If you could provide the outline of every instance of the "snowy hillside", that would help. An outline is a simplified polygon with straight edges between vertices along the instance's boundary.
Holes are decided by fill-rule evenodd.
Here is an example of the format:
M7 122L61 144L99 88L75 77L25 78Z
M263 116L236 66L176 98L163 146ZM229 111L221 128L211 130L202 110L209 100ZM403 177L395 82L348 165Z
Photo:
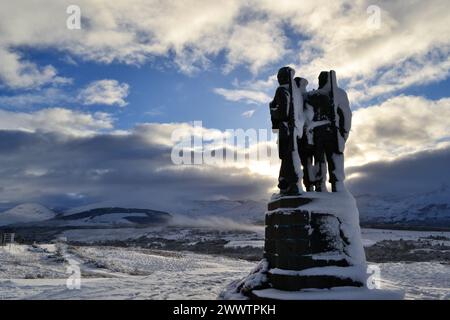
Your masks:
M356 197L358 204L362 222L383 223L390 223L399 225L418 226L450 227L450 187L444 186L432 192L407 196L402 198L396 197L376 197L372 195L364 195Z
M215 216L241 221L250 222L259 222L264 220L264 215L267 208L267 201L239 200L217 200L215 201L193 201L187 204L185 209L179 211L178 213L192 217L209 216Z
M4 226L12 224L36 222L50 219L55 217L56 214L51 210L39 204L33 203L26 203L17 206L1 213L0 214L0 226Z
M45 221L45 225L52 226L95 227L129 227L141 225L150 225L166 223L171 219L171 215L165 212L147 209L113 207L111 208L97 208L76 213L58 216L48 221Z
M363 224L369 224L374 223L400 225L407 227L423 227L450 228L450 187L444 186L436 190L427 193L417 194L399 197L376 195L360 195L355 197L357 201L360 214L360 219ZM194 201L187 203L183 209L176 212L190 217L213 216L227 218L235 221L252 222L260 222L264 220L264 214L267 209L267 201L237 200L219 200L215 201Z
M377 223L386 224L401 225L407 227L429 227L450 228L450 187L444 186L436 190L428 193L410 195L402 197L385 196L377 195L360 195L355 197L357 201L360 214L360 219L363 224ZM252 222L259 222L264 220L264 214L267 209L267 201L235 200L219 200L215 201L194 201L187 203L183 209L176 212L190 217L213 216L227 218L235 221Z
M70 214L56 214L50 210L38 204L22 204L0 214L0 226L12 225L12 224L23 227L64 227L68 226L73 227L101 227L105 228L114 227L135 227L145 225L163 224L169 221L172 217L169 213L165 212L148 209L124 208L119 207L97 208Z

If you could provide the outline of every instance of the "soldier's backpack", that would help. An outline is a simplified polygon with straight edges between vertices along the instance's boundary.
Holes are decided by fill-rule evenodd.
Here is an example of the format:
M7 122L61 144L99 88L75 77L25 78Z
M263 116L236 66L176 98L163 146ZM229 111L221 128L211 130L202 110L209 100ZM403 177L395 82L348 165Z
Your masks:
M277 90L274 99L269 103L272 126L272 129L280 129L280 124L288 120L287 113L287 105L290 98L289 89L279 86Z

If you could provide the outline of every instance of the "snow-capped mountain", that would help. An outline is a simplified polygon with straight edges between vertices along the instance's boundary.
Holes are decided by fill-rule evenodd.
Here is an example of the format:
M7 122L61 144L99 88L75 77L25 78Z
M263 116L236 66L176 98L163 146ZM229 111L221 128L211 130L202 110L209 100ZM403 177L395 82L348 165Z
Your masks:
M125 226L148 225L165 223L169 221L171 217L170 213L148 209L127 208L115 207L111 207L109 208L97 208L71 214L58 216L47 222L50 224L73 226L94 226L98 227Z
M33 227L37 226L42 227L63 227L67 226L78 227L129 227L145 225L163 224L169 221L172 216L166 212L148 209L123 208L119 207L97 208L74 213L62 214L57 214L51 210L39 204L28 203L19 205L0 214L0 226L8 226Z
M408 225L413 226L430 226L450 228L450 188L447 186L443 186L435 191L402 197L387 196L383 197L370 195L362 195L357 197L361 220L363 222L377 222Z
M26 223L42 221L54 218L56 215L56 213L42 205L35 203L24 203L26 204L21 204L14 207L1 213L0 214L0 226L3 226L20 223Z
M39 204L23 204L0 213L0 227L12 224L20 224L54 226L92 226L99 227L136 226L148 224L164 223L170 220L172 216L163 210L159 211L151 206L140 209L133 209L123 206L106 206L102 203L78 208L73 208L61 214L57 215L51 210ZM425 193L400 197L396 196L382 196L373 194L367 195L356 195L362 225L373 225L377 224L410 227L429 227L450 228L450 187L442 186L434 191ZM213 217L229 219L236 222L264 222L264 214L267 208L267 201L239 200L202 200L179 203L178 209L171 210L174 214L192 218Z

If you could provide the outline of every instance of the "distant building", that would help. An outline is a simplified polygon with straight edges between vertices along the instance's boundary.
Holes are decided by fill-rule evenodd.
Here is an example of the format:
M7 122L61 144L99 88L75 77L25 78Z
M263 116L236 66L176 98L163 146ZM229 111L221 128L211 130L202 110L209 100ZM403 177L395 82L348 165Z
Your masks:
M15 234L16 233L0 233L0 246L6 246L8 244L12 244L14 242Z

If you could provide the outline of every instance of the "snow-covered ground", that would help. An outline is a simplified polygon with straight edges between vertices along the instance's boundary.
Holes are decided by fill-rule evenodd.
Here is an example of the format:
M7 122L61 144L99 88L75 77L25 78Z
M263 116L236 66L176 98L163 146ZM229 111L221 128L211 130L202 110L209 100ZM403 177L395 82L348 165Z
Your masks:
M93 237L95 230L76 230L82 232L78 238L87 237L90 246L68 246L64 244L30 245L15 245L0 248L0 299L215 299L220 291L231 282L247 275L256 263L222 256L181 251L170 251L149 249L137 247L99 246L91 243L97 241L101 237ZM395 262L379 263L382 288L405 289L407 299L450 299L450 265L437 261L431 262ZM450 238L449 232L419 232L387 230L363 229L363 236L366 246L384 240L416 240L421 238L444 239L430 241L449 242L442 237ZM221 234L229 241L222 245L226 248L238 248L243 246L260 247L261 240L253 240L260 232L255 233ZM197 241L202 238L210 238L218 234L196 231L194 235L190 230L171 229L171 233L166 231L167 238ZM66 283L69 273L68 267L75 263L81 270L81 289L68 289ZM114 235L123 240L133 236L142 236L149 232L161 235L165 230L153 228L154 229L134 229L135 235L132 230L116 229ZM76 235L75 231L65 233L68 237ZM113 234L105 232L103 236Z
M377 229L363 228L362 231L363 244L366 247L373 245L378 242L384 240L413 240L426 239L433 243L442 243L446 245L450 245L450 232L444 231L420 231L398 230ZM440 237L447 238L447 240L434 240L432 239L442 238Z
M0 248L0 260L7 262L1 265L0 299L215 299L220 291L230 282L240 277L244 277L255 263L216 256L190 253L179 253L131 248L103 247L77 247L69 249L70 255L80 262L81 274L81 288L69 290L66 285L66 279L69 275L65 273L67 265L66 263L55 264L49 257L51 253L35 250L28 246L16 246L11 253L6 249ZM41 279L24 279L25 272L17 272L16 266L23 264L44 275Z
M80 262L81 274L81 288L69 290L66 285L68 263L54 258L54 250L37 249L24 245L15 245L10 252L8 248L0 249L1 268L0 299L215 299L217 295L229 282L246 276L256 263L216 256L183 252L179 253L132 248L102 247L75 247L69 250L72 257ZM378 264L381 270L381 288L405 289L407 299L450 299L450 266L434 262L422 262L420 263L386 263Z
M245 233L228 232L223 231L219 234L210 232L197 232L200 230L208 230L200 228L176 228L154 227L141 228L101 229L76 229L64 231L62 235L70 241L74 241L86 243L91 243L117 240L121 241L137 239L142 237L151 238L158 237L169 240L177 240L188 239L195 241L217 238L219 236L223 239L230 241L224 246L229 247L242 247L246 246L260 248L264 247L264 226L249 226L245 228L241 226ZM429 241L443 243L450 246L450 232L444 231L418 231L396 230L379 229L361 228L364 247L370 246L382 240L416 240L430 237L444 237L449 240L437 240L429 239Z
M380 279L382 288L391 289L405 289L405 299L411 299L415 300L426 299L431 299L450 300L450 265L436 262L416 262L414 263L385 263L377 264L380 268Z

